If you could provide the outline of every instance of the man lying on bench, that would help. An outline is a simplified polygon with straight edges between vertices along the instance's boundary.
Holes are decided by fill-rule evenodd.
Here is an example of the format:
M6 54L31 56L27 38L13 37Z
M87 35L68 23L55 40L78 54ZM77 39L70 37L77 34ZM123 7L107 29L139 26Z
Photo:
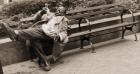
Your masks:
M65 10L65 8L61 6L62 7L52 7L48 8L50 9L50 12L55 13L57 13L47 22L49 23L45 23L40 26L42 27L36 28L32 28L20 30L15 30L11 28L7 25L8 24L2 21L0 21L0 25L2 25L2 26L7 32L9 36L12 40L21 40L19 39L34 41L38 40L42 40L53 39L55 41L60 43L60 45L62 45L68 42L67 27L68 24L67 23L68 19L64 16L63 17ZM49 63L46 61L46 57L44 56L39 56L39 59L41 59L43 64L44 64L44 67L43 68L48 71L52 68L50 67Z

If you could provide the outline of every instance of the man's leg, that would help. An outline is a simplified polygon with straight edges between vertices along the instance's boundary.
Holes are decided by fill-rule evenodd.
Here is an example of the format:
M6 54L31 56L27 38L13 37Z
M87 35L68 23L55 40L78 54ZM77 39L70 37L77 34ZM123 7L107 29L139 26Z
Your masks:
M26 49L29 50L31 61L34 61L34 58L38 57L37 56L33 48L33 46L30 41L31 40L26 40L25 45L26 45Z
M5 27L5 29L8 33L8 34L12 40L18 40L22 39L27 40L34 40L32 41L42 39L47 39L51 37L46 36L41 28L36 28L21 30L14 30L7 25L6 23L2 22L0 22L0 25L1 23L4 29ZM32 43L34 48L35 48L35 50L38 54L37 53L38 56L44 64L46 66L44 67L47 71L51 69L47 61L46 60L45 55L43 51L40 50L42 50L42 46L41 43L37 42L34 42Z
M15 41L16 36L14 30L8 26L8 24L2 21L0 21L0 25L5 31L6 29L6 32L9 36L11 40Z
M45 34L41 28L29 28L31 29L18 30L15 30L15 33L17 31L16 36L17 34L19 41L21 39L25 40L29 40L42 39L46 39L51 38L46 35Z
M53 50L51 63L54 63L58 61L61 56L62 53L64 48L65 44L64 44L54 41L54 46Z
M1 23L3 27L7 32L9 36L12 40L21 40L19 39L28 40L40 39L44 39L51 38L46 35L45 34L41 28L33 28L21 30L14 30L7 25L6 23L2 22L0 22L0 25Z
M36 54L39 58L39 65L43 64L43 68L48 71L52 68L50 66L46 59L46 55L44 51L43 50L42 43L38 40L34 40L36 41L31 41L31 45L32 44L34 49L35 49Z

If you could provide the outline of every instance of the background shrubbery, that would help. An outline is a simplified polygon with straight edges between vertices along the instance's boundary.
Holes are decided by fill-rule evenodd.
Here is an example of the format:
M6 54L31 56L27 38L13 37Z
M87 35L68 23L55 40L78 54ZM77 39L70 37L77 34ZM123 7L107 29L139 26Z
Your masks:
M57 3L62 2L64 6L68 8L69 10L82 8L85 7L83 8L88 7L92 7L102 5L114 3L112 2L115 1L122 2L122 5L135 11L135 10L140 8L139 5L139 1L135 0L134 1L132 0L29 0L31 1L24 0L26 1L17 2L13 2L9 4L5 5L3 5L2 9L0 11L0 19L6 19L6 20L10 18L10 19L12 18L12 20L16 18L13 18L14 17L19 17L17 18L15 19L20 19L21 18L30 16L35 13L39 10L41 10L45 3L52 1Z
M115 0L121 2L121 5L125 7L127 9L129 9L133 11L134 13L135 11L140 9L140 0Z
M29 15L33 14L39 10L42 9L42 8L46 2L53 1L58 2L62 2L64 5L65 6L70 9L73 9L81 7L87 7L96 6L108 3L104 0L33 0L31 1L27 1L17 2L13 2L9 4L3 6L2 10L1 15L8 16L13 16L19 14Z
M2 10L2 12L1 13L6 16L13 16L19 14L31 15L32 14L36 12L41 9L44 5L45 2L48 2L46 1L23 1L21 2L13 2L9 4L5 5L3 5Z

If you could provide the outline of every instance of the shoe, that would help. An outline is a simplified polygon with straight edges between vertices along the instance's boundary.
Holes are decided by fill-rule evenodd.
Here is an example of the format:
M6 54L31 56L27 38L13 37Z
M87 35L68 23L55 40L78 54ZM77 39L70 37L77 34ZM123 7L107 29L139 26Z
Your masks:
M40 67L46 71L50 71L51 70L51 66L50 65L46 60L45 64L42 60L38 59L38 63Z
M7 23L0 21L1 26L2 24L2 29L3 27L5 31L6 29L6 31L9 36L11 40L16 41L17 36L12 28L10 28L7 24Z
M50 71L51 70L51 66L47 63L43 66L41 67L46 71Z
M50 71L51 69L52 68L48 65L49 66L45 66L42 68L46 71Z

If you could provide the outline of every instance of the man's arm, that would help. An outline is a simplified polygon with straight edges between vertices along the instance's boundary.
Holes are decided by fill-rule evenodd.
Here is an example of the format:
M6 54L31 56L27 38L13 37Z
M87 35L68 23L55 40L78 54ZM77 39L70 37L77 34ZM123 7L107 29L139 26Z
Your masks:
M27 18L23 18L19 20L22 22L26 22L35 20L34 19L34 17L29 17Z
M37 12L34 16L26 18L20 19L21 22L28 22L32 21L35 22L41 20L42 15L45 14L45 11L41 10Z

